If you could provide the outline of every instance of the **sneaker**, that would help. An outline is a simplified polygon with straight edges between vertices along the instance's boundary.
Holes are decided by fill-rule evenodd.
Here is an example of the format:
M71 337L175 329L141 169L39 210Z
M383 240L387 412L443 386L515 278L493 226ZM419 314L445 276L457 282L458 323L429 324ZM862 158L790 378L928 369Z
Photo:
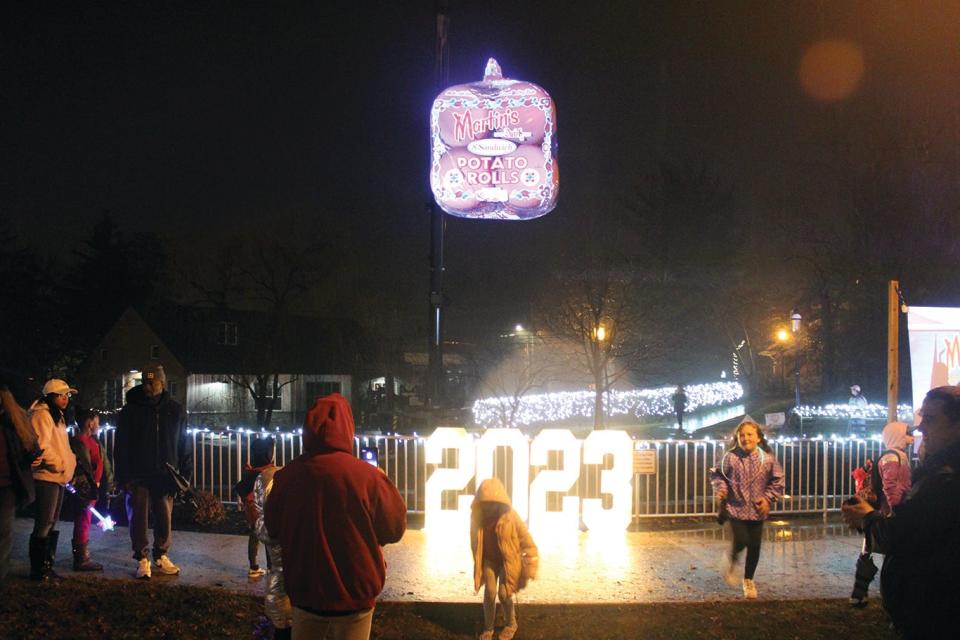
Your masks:
M737 575L737 564L729 552L724 552L722 556L720 569L721 575L726 583L730 586L734 587L738 585L740 581Z
M480 634L479 639L480 640L493 640L493 636L494 632L493 630L487 630L489 631L484 631Z
M177 575L180 573L180 569L170 560L166 554L165 554L154 560L154 566L162 573L169 575Z
M259 567L258 567L248 569L248 578L258 578L264 576L266 572L265 570Z
M855 608L863 608L868 605L868 601L866 597L862 598L851 596L849 600L850 605Z
M515 624L513 625L504 627L499 635L498 640L512 640L517 630L518 626Z
M754 580L750 579L743 579L743 594L746 599L756 599L758 595L756 587Z
M151 579L151 566L150 562L148 558L142 558L138 560L138 566L136 576L139 579Z

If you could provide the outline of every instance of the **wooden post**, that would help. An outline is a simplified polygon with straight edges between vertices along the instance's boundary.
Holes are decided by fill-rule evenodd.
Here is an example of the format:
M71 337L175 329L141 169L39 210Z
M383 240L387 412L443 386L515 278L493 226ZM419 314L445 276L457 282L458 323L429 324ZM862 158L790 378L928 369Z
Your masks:
M899 337L899 309L898 281L892 279L888 284L888 342L887 355L888 379L887 402L888 413L887 422L897 421L898 385Z

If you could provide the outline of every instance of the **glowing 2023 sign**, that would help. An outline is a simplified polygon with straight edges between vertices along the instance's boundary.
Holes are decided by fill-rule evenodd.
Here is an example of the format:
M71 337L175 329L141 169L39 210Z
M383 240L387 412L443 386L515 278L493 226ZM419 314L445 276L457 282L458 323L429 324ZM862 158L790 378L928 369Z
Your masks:
M432 157L430 179L435 201L445 212L459 217L510 220L534 219L548 213L555 207L559 189L559 175L556 160L556 109L550 95L536 84L504 78L497 62L492 57L487 63L483 81L449 87L439 94L433 104L430 117Z
M494 453L498 447L511 448L513 464L513 506L520 516L528 520L532 530L577 532L581 516L585 526L592 531L624 531L631 521L633 462L633 443L627 433L622 431L594 431L581 442L567 429L544 429L531 441L518 429L490 429L478 441L461 428L439 428L426 440L425 451L426 464L442 464L444 450L458 451L456 467L437 467L425 483L425 528L429 530L463 529L469 523L472 495L458 495L456 509L442 509L443 491L463 492L472 478L477 484L493 476ZM600 470L600 494L608 494L612 500L610 508L603 508L603 498L563 497L561 511L547 511L547 492L567 493L578 481L582 464L601 465L606 454L612 454L612 468ZM544 468L550 451L562 452L563 468L554 470ZM530 478L531 468L540 469L529 484L520 480Z

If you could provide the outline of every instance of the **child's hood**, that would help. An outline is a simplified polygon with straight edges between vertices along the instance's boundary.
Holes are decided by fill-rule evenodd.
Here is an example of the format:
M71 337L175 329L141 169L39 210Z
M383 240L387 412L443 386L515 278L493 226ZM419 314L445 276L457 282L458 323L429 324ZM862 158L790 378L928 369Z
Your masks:
M908 426L905 422L890 422L882 429L882 439L886 449L905 450L907 446Z
M509 496L504 486L501 481L495 478L491 478L483 481L479 486L475 496L474 505L478 505L482 502L495 502L504 504L510 507L511 503Z

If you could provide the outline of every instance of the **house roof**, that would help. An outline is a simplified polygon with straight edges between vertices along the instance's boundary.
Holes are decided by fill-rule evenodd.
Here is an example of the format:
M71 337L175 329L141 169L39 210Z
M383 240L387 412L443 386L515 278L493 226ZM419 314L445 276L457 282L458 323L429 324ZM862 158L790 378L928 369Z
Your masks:
M352 373L356 367L358 348L360 341L360 324L351 319L329 318L291 314L275 315L268 312L175 305L157 305L142 313L145 320L189 371L198 374L252 374L274 372L293 374Z

